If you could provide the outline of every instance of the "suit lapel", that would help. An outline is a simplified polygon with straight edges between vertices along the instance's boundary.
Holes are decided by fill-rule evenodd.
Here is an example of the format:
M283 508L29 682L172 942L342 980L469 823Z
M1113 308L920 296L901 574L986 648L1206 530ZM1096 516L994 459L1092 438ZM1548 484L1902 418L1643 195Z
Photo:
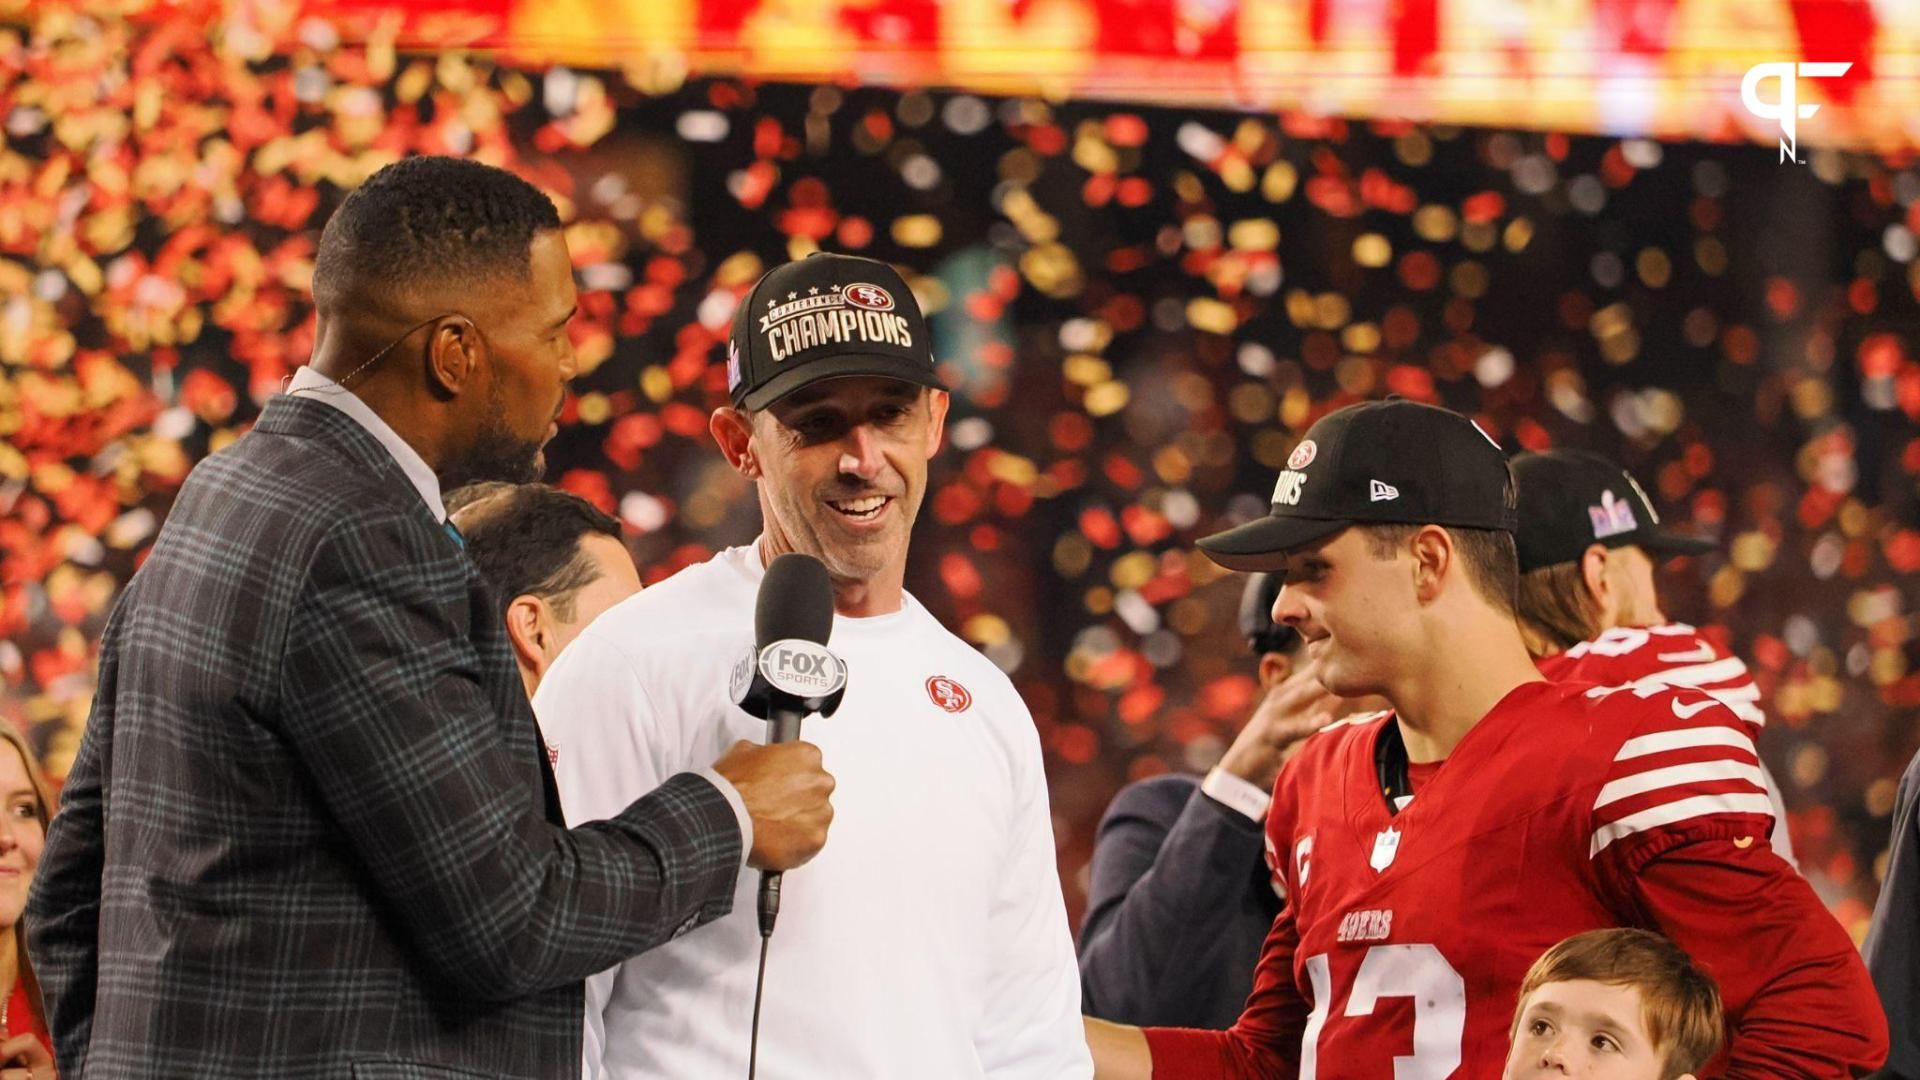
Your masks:
M482 661L482 676L489 696L503 720L505 738L515 756L532 756L538 769L544 810L551 823L565 824L546 744L531 713L510 645L497 615L498 609L474 562L464 556L464 545L449 534L448 545L461 547L469 600L470 637ZM328 404L288 395L276 395L268 400L255 427L264 432L321 441L336 448L379 478L378 488L384 492L401 492L432 522L432 514L414 491L412 481L375 437L351 417Z

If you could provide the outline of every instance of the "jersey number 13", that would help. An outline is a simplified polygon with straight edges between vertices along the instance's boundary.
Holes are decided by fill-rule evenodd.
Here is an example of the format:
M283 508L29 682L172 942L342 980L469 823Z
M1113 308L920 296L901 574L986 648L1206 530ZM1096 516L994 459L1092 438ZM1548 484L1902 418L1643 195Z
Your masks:
M1412 997L1415 1015L1412 1054L1395 1056L1393 1080L1444 1080L1460 1067L1466 1013L1465 982L1434 945L1426 944L1377 945L1368 949L1354 978L1343 1014L1350 1017L1370 1015L1382 998ZM1315 1080L1317 1073L1317 1042L1332 1007L1332 980L1327 953L1308 957L1305 964L1312 987L1314 1006L1303 1032L1299 1080Z

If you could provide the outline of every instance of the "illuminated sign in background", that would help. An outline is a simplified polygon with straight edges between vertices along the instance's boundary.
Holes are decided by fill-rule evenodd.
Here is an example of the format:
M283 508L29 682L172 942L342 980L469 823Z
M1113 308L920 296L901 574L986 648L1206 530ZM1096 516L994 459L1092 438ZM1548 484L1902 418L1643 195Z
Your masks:
M1913 0L454 0L312 0L312 8L369 26L378 12L400 12L402 45L485 47L516 61L627 69L640 85L669 85L690 74L744 74L772 79L833 80L1178 103L1573 131L1775 142L1780 125L1753 117L1741 104L1741 76L1755 64L1809 61L1851 64L1844 78L1803 81L1802 103L1822 106L1800 133L1805 142L1894 152L1920 146L1920 3Z

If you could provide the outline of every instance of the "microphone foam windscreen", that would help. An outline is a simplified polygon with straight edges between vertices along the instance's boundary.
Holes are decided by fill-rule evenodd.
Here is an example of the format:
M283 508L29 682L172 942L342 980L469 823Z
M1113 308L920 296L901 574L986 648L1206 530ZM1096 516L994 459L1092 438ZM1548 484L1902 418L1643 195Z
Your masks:
M826 645L831 632L834 610L830 579L824 564L811 555L788 553L776 557L768 567L758 593L755 615L756 648L761 648L778 640L799 639Z

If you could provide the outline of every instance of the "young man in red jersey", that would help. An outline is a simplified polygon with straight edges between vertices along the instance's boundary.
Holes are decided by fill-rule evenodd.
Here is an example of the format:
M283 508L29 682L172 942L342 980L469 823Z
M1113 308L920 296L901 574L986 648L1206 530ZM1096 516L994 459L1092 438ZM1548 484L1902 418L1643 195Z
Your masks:
M1651 502L1631 475L1604 458L1582 451L1564 449L1517 455L1512 461L1520 516L1515 537L1519 563L1518 613L1522 634L1543 675L1553 680L1612 686L1690 686L1707 692L1747 723L1756 744L1767 717L1759 704L1761 693L1746 665L1688 625L1669 621L1662 610L1653 574L1660 559L1711 551L1712 541L1665 531ZM1762 763L1760 772L1774 811L1772 846L1788 863L1794 863L1778 786Z
M1745 725L1724 706L1695 689L1610 690L1545 681L1534 668L1515 623L1514 492L1504 455L1463 416L1392 399L1345 408L1315 423L1280 475L1270 516L1201 541L1209 556L1233 569L1286 571L1274 618L1300 630L1330 692L1383 694L1397 712L1333 725L1308 739L1279 775L1266 826L1288 901L1264 944L1252 996L1229 1032L1129 1028L1088 1021L1098 1076L1113 1080L1297 1076L1305 1080L1463 1080L1500 1074L1517 990L1534 958L1573 933L1616 925L1658 929L1698 959L1723 987L1732 1030L1728 1077L1852 1075L1878 1066L1886 1051L1885 1025L1858 954L1809 888L1763 841L1772 820Z

